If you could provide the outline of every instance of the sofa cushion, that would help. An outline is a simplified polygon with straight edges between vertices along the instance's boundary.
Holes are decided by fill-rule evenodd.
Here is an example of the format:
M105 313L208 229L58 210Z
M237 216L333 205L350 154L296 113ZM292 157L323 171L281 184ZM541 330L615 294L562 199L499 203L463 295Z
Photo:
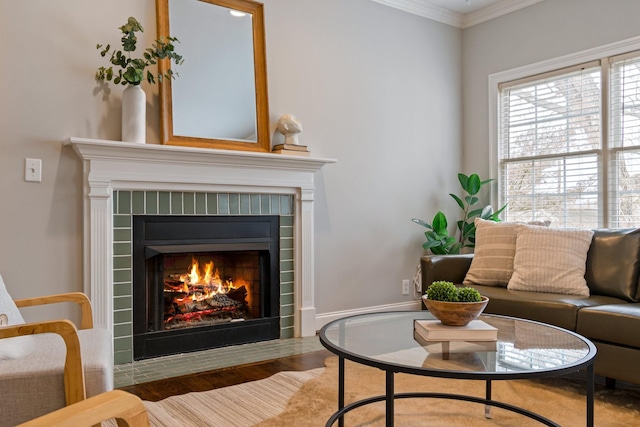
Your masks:
M463 282L466 287L475 284L479 285L498 286L506 287L513 272L513 262L516 249L516 232L519 224L489 221L476 218L474 222L476 227L476 239L473 260Z
M587 254L594 232L590 230L564 229L557 229L533 226L520 226L517 232L516 243L516 250L514 258L514 271L506 288L512 290L553 293L588 296L589 292L584 276L585 272Z
M638 284L640 273L640 229L621 229L617 230L596 230L588 253L585 277L592 294L609 295L632 302L640 301L640 291Z
M621 304L611 304L585 308L578 313L577 332L586 337L595 340L631 347L640 348L640 335L636 332L640 330L640 303L625 303Z
M625 302L620 299L604 296L588 296L562 295L555 293L549 293L518 291L513 291L500 287L474 285L473 287L489 298L489 302L484 312L490 314L496 314L528 319L550 324L574 331L576 330L578 313L580 309L606 304L619 304Z
M20 337L6 338L1 340L0 345L0 360L16 359L25 356L35 349L32 336L20 336ZM0 276L0 327L13 325L24 324L24 320L18 308L7 290L1 275Z

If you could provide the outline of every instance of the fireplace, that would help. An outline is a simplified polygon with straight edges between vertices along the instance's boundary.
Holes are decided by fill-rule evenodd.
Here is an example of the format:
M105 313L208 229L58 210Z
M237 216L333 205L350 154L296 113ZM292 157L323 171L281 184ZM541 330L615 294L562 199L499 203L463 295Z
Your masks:
M90 297L93 304L94 325L108 329L114 335L114 360L117 365L133 362L133 318L132 217L138 215L279 215L281 226L280 280L281 296L281 338L314 336L318 328L314 298L314 176L326 165L334 163L336 159L280 155L264 153L133 143L72 137L64 140L64 145L73 149L82 160L83 182L83 289Z
M279 216L178 216L134 215L133 221L133 360L246 343L280 338L279 287Z

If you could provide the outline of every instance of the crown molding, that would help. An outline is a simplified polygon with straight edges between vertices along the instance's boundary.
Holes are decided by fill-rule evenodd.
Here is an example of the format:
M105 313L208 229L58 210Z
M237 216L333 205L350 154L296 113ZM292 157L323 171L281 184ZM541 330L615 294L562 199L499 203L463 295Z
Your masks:
M495 3L477 11L463 15L461 28L465 29L473 26L496 18L536 4L545 0L501 0L500 2Z
M530 6L545 0L501 0L501 1L474 12L463 14L446 9L432 4L427 0L372 0L372 1L440 22L459 28L464 29L516 11Z
M455 27L462 28L463 18L461 14L431 4L425 0L372 0L372 1L401 10L430 19L450 25Z

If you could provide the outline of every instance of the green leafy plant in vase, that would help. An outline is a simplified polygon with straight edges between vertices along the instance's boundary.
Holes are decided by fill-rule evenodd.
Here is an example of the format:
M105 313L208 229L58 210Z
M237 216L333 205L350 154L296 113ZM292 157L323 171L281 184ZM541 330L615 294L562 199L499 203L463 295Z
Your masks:
M423 248L439 255L452 254L459 254L463 248L475 248L475 237L476 229L474 221L476 217L487 220L500 221L498 215L505 209L506 205L494 212L492 206L488 205L480 208L476 207L480 201L478 194L485 185L489 183L494 179L482 180L477 174L467 175L459 173L458 178L462 188L466 195L462 199L453 193L449 194L463 211L462 219L456 222L458 237L449 234L447 217L442 211L438 211L430 223L414 217L412 221L429 229L424 233L427 241L423 244Z
M146 96L140 87L141 83L146 80L150 85L163 80L175 78L178 74L173 72L169 66L165 73L151 72L148 67L157 65L158 61L165 60L172 61L177 65L182 64L185 59L175 51L174 43L180 42L174 37L161 37L155 40L151 47L146 48L143 52L141 57L132 57L132 53L136 51L138 39L136 33L142 33L144 29L138 20L133 17L129 17L127 23L119 28L122 33L121 41L122 49L113 49L109 43L105 46L97 44L96 48L100 51L100 55L108 58L111 65L99 67L95 75L96 81L109 82L126 86L122 96L122 141L145 143L146 117Z
M174 37L161 37L154 42L151 47L145 49L141 57L132 59L131 54L137 50L137 32L144 32L143 27L135 17L129 17L127 23L119 28L123 34L121 39L122 50L113 49L109 43L103 48L103 44L97 44L96 48L100 51L102 57L109 57L109 61L112 65L108 67L99 67L96 73L96 79L102 81L112 81L116 84L129 85L138 85L144 80L151 84L156 83L156 77L159 82L164 78L174 78L178 75L168 68L165 74L154 74L146 68L152 65L156 65L159 60L167 59L172 60L178 65L184 62L183 57L176 52L174 44L180 41ZM115 66L117 71L113 71Z

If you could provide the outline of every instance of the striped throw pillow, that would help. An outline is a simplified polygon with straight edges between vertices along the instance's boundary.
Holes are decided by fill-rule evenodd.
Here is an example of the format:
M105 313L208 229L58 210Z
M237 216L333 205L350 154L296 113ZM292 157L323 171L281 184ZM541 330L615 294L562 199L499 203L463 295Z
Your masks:
M464 286L477 285L482 285L506 287L511 277L513 270L513 263L516 250L516 231L520 225L515 223L489 221L476 218L474 222L476 227L476 239L473 259L463 282Z

